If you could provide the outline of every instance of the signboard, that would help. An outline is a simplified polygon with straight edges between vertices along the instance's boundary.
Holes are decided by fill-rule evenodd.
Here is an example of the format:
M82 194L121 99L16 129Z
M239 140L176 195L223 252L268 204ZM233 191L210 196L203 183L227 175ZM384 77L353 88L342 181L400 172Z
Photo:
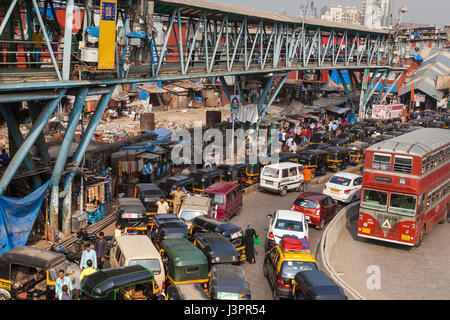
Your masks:
M99 39L98 62L98 69L114 69L115 62L116 28L117 4L117 0L102 0L101 3L100 23L99 32Z
M238 115L240 107L241 102L240 101L240 96L238 95L231 95L230 98L230 107L231 111L230 116L230 122L233 122L238 121Z
M419 102L425 102L425 95L423 94L414 94L414 101Z
M397 104L393 105L373 105L372 108L372 118L375 119L380 119L384 120L388 119L401 118L403 114L404 106L403 104Z

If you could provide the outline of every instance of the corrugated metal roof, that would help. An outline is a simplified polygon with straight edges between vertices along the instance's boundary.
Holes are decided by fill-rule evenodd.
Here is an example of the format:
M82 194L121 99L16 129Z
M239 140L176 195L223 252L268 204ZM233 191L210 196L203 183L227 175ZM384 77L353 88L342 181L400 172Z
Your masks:
M394 153L406 154L414 156L423 156L440 147L450 144L450 130L433 128L424 128L384 141L380 142L369 147L367 150L373 151L396 152Z
M436 89L436 82L439 76L446 76L450 75L450 51L444 49L437 53L432 54L426 59L425 59L422 65L414 75L411 81L400 90L399 95L403 95L410 92L414 83L414 90L419 90L439 101L444 95L444 93Z
M158 6L174 6L194 8L199 10L206 9L210 11L214 11L222 15L226 13L230 14L232 16L248 17L249 20L261 20L261 19L279 22L284 22L298 24L303 23L303 19L299 16L295 16L287 14L268 12L252 8L234 5L230 5L212 1L204 0L155 0L155 12L158 12ZM331 28L371 33L384 34L389 34L390 31L382 29L370 29L361 25L338 23L324 20L307 18L304 23L308 25L319 26L331 29ZM189 15L193 13L186 10L182 10L182 15ZM198 12L194 14L198 15Z

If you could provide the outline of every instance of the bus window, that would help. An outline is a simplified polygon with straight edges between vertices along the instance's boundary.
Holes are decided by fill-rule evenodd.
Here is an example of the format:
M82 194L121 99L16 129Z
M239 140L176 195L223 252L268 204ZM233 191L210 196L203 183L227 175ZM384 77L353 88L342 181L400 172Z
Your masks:
M413 164L413 158L409 157L399 156L395 156L394 159L394 171L400 172L411 173Z
M377 190L365 189L363 195L363 199L361 205L364 207L386 210L387 206L387 192L379 191Z
M390 197L389 208L389 212L404 214L412 215L416 214L415 213L417 198L416 197L411 195L391 193Z
M384 170L388 170L390 169L391 157L390 155L380 154L374 154L372 165L372 168L375 169Z

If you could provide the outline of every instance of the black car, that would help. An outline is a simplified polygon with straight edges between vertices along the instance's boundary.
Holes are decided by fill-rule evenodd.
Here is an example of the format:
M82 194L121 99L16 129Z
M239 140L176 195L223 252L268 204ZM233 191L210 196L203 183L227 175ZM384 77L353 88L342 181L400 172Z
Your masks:
M294 300L347 300L342 288L338 286L333 282L324 274L318 270L311 270L309 271L303 271L299 272L295 275L294 286Z
M244 234L243 230L239 227L229 222L225 222L208 216L198 216L192 220L191 235L194 236L199 233L206 232L215 232L220 234L232 243L241 256L241 261L245 259L245 255Z
M194 243L203 253L207 257L209 265L218 264L230 263L231 264L240 264L240 257L234 245L223 236L221 234L213 232L208 233L200 233L194 236Z
M251 300L251 293L248 282L241 266L220 264L212 266L210 274L209 288L210 298L213 300Z
M206 293L201 284L197 283L186 283L184 284L180 284L172 285L168 286L167 291L167 300L210 300L208 295Z

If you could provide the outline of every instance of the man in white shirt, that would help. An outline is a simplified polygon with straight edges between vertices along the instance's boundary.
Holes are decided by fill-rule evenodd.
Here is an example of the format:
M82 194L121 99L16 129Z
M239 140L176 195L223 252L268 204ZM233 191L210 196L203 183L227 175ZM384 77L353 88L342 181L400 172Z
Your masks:
M165 202L164 196L159 199L161 200L156 203L158 207L157 214L168 214L169 212L169 205L166 200Z
M295 153L297 149L297 146L292 136L290 136L286 142L286 144L289 148L290 153L291 152L294 152Z

